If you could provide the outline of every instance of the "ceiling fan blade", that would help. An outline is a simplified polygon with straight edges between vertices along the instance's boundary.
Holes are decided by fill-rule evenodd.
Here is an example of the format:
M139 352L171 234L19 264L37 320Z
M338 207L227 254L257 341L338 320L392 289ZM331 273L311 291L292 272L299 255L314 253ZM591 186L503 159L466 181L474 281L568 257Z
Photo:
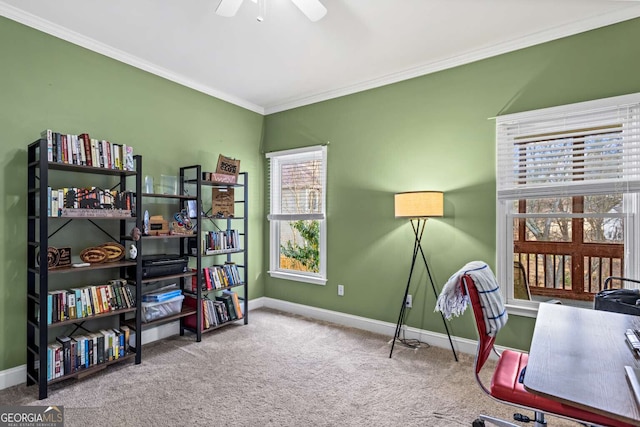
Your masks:
M327 12L327 10L322 3L318 0L291 0L312 22L316 22L325 16Z
M227 17L231 17L235 16L241 5L243 0L221 0L221 1L216 10L216 14L222 16Z

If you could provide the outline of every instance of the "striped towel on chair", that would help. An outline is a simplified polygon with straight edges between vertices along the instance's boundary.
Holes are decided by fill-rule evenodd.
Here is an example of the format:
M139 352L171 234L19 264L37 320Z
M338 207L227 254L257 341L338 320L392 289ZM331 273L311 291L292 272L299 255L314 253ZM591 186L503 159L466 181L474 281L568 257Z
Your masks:
M487 333L490 336L495 336L500 329L506 324L508 316L497 281L491 269L486 263L479 261L473 261L468 263L458 271L452 275L444 286L438 298L436 305L436 310L441 312L448 320L454 315L458 316L464 312L469 302L468 297L463 294L460 284L461 277L466 274L471 277L478 291L483 311Z

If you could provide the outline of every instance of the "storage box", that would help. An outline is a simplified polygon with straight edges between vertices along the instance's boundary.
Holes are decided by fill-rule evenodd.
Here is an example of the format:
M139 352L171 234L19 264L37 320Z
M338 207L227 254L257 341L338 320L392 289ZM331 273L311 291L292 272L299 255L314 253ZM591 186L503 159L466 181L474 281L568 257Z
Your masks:
M151 292L147 293L142 296L142 302L165 302L178 296L182 295L181 289L172 289L161 291L155 292Z
M184 295L181 295L162 302L142 302L142 322L149 322L180 313L182 309L182 304L184 299Z

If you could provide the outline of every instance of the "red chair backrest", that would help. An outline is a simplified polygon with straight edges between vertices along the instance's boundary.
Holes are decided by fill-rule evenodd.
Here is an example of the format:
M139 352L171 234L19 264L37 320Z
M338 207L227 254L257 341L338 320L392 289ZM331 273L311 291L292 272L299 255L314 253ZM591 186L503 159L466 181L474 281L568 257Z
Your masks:
M490 355L493 349L495 338L487 335L486 330L485 320L478 292L472 277L466 274L462 276L460 284L463 292L469 296L473 312L479 339L478 348L478 352L476 358L475 368L476 374L480 372L483 366Z

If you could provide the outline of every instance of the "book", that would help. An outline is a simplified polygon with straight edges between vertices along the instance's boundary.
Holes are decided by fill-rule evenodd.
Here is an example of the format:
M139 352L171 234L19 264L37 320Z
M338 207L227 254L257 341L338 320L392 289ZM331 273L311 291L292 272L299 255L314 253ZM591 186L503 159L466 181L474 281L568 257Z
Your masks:
M129 350L130 330L128 326L124 325L120 327L120 329L124 335L124 349L125 355Z
M89 290L91 297L92 302L92 306L94 313L95 314L93 315L102 313L102 305L101 296L96 287L97 286L91 286L90 285Z
M51 324L53 319L53 294L50 290L47 295L47 324Z
M112 334L113 342L112 340L113 358L117 360L120 356L120 338L121 332L117 329L112 329Z
M84 351L85 345L85 339L83 335L74 335L73 338L76 342L76 371L84 369L85 367L84 363L85 363Z
M42 131L41 136L45 140L46 138L47 144L47 159L49 162L53 162L53 132L49 129Z
M93 154L92 140L89 135L90 134L84 133L79 136L81 137L83 142L84 148L86 154L86 158L87 166L94 166L94 159Z
M101 364L105 362L105 348L104 344L105 342L105 338L103 333L98 332L97 334L96 332L97 338L96 340L97 344L97 364Z
M85 359L85 367L89 368L87 367L93 366L94 349L92 336L88 335L86 337Z
M210 269L209 267L205 267L203 268L204 272L204 277L206 285L206 289L209 290L213 289L211 279L211 274Z
M237 293L229 290L225 290L224 289L223 294L229 295L232 299L234 306L238 319L240 319L243 317L242 310Z
M85 312L87 316L91 316L94 314L92 305L92 301L90 297L89 287L85 287L81 289L83 307L85 308Z
M221 302L224 303L224 307L226 308L227 315L230 321L231 320L235 320L237 319L237 315L236 315L233 303L231 302L231 298L227 295L223 295L219 296L216 296L216 300Z
M136 170L135 169L133 154L133 147L132 147L128 145L123 145L124 161L124 170L132 171Z
M104 285L98 287L99 289L102 301L102 309L105 313L110 311L110 304L106 289L107 287Z
M53 136L54 147L56 147L56 151L57 157L56 161L59 163L63 163L64 162L63 155L63 148L60 139L60 134L54 131Z
M52 350L52 379L58 378L62 375L61 372L63 372L63 367L61 366L62 362L61 357L62 348L62 344L56 342L51 346Z
M76 144L78 152L78 156L80 164L81 165L87 165L86 153L83 140L77 135L72 135L72 139L75 144Z
M77 344L76 340L72 337L70 337L70 369L71 367L70 373L75 373L77 370L77 356L76 358L77 350Z
M62 345L62 375L71 373L71 339L67 336L57 336L55 340Z
M68 314L70 319L77 319L75 292L73 291L68 291L67 294L68 310Z
M207 299L205 302L207 304L210 315L210 321L212 326L218 326L222 321L219 317L219 315L215 305L217 301Z

